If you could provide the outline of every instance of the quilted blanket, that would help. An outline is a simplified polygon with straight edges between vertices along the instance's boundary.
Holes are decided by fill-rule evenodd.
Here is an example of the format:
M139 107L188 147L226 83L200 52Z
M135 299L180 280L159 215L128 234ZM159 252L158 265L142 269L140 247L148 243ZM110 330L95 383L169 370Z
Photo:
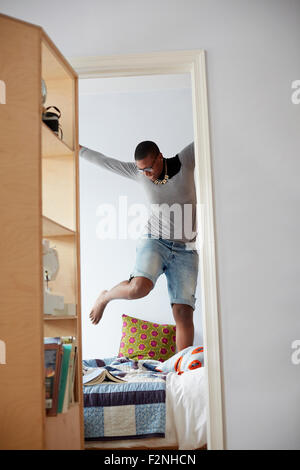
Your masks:
M106 382L95 385L83 387L84 405L84 431L86 440L104 440L133 439L151 437L165 437L166 405L166 374L155 371L150 361L138 361L125 358L111 358L107 359L83 360L83 368L86 372L89 368L106 367L113 375L121 377L124 381L123 383Z

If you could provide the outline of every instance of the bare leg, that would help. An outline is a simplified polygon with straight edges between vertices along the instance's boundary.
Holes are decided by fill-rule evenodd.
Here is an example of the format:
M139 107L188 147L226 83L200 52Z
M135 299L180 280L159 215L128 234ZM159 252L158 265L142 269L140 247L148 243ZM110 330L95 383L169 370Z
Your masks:
M93 307L89 316L93 324L98 324L102 317L105 308L110 301L116 299L137 299L145 296L152 290L153 286L152 281L145 277L137 276L139 277L134 277L131 281L125 280L115 286L111 289L102 291L96 301Z
M182 350L189 346L193 346L194 336L193 311L193 309L191 306L184 304L172 304L173 315L176 323L176 344L177 352Z

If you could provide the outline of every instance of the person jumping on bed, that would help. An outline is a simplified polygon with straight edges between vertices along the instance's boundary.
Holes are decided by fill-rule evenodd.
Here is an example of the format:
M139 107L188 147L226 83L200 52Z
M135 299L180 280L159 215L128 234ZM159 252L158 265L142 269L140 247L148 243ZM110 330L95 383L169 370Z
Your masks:
M195 308L195 295L198 272L198 253L196 247L196 195L194 179L194 143L189 144L175 156L167 159L161 153L157 145L151 141L143 141L137 145L134 156L135 162L124 162L107 156L83 146L79 146L81 157L99 166L126 177L140 184L146 192L151 205L150 216L146 225L145 231L138 240L136 250L136 262L128 280L124 280L109 290L103 290L97 299L90 313L90 318L93 324L98 324L108 303L114 299L137 299L146 296L154 287L159 276L164 273L167 279L168 292L176 326L176 346L178 351L193 345L194 335L193 312Z

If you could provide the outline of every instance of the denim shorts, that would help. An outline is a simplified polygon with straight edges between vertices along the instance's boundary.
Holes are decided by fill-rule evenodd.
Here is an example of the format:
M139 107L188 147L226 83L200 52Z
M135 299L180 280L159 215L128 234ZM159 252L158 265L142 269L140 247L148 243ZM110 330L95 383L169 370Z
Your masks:
M159 276L164 273L166 276L169 296L171 305L175 303L190 305L195 310L195 293L197 284L199 257L197 250L187 250L185 244L160 238L152 238L150 234L138 240L136 248L136 260L134 268L130 275L129 281L134 277L139 276L145 277L151 280L154 286Z

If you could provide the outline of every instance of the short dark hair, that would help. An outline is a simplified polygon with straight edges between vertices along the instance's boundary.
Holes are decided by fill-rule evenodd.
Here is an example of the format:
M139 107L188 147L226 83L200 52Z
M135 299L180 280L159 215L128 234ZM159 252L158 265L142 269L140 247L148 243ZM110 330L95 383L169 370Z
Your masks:
M160 152L159 148L158 148L157 144L151 141L143 141L138 144L135 150L135 152L134 156L135 160L142 160L148 156L150 154L154 154L152 155L157 156Z

